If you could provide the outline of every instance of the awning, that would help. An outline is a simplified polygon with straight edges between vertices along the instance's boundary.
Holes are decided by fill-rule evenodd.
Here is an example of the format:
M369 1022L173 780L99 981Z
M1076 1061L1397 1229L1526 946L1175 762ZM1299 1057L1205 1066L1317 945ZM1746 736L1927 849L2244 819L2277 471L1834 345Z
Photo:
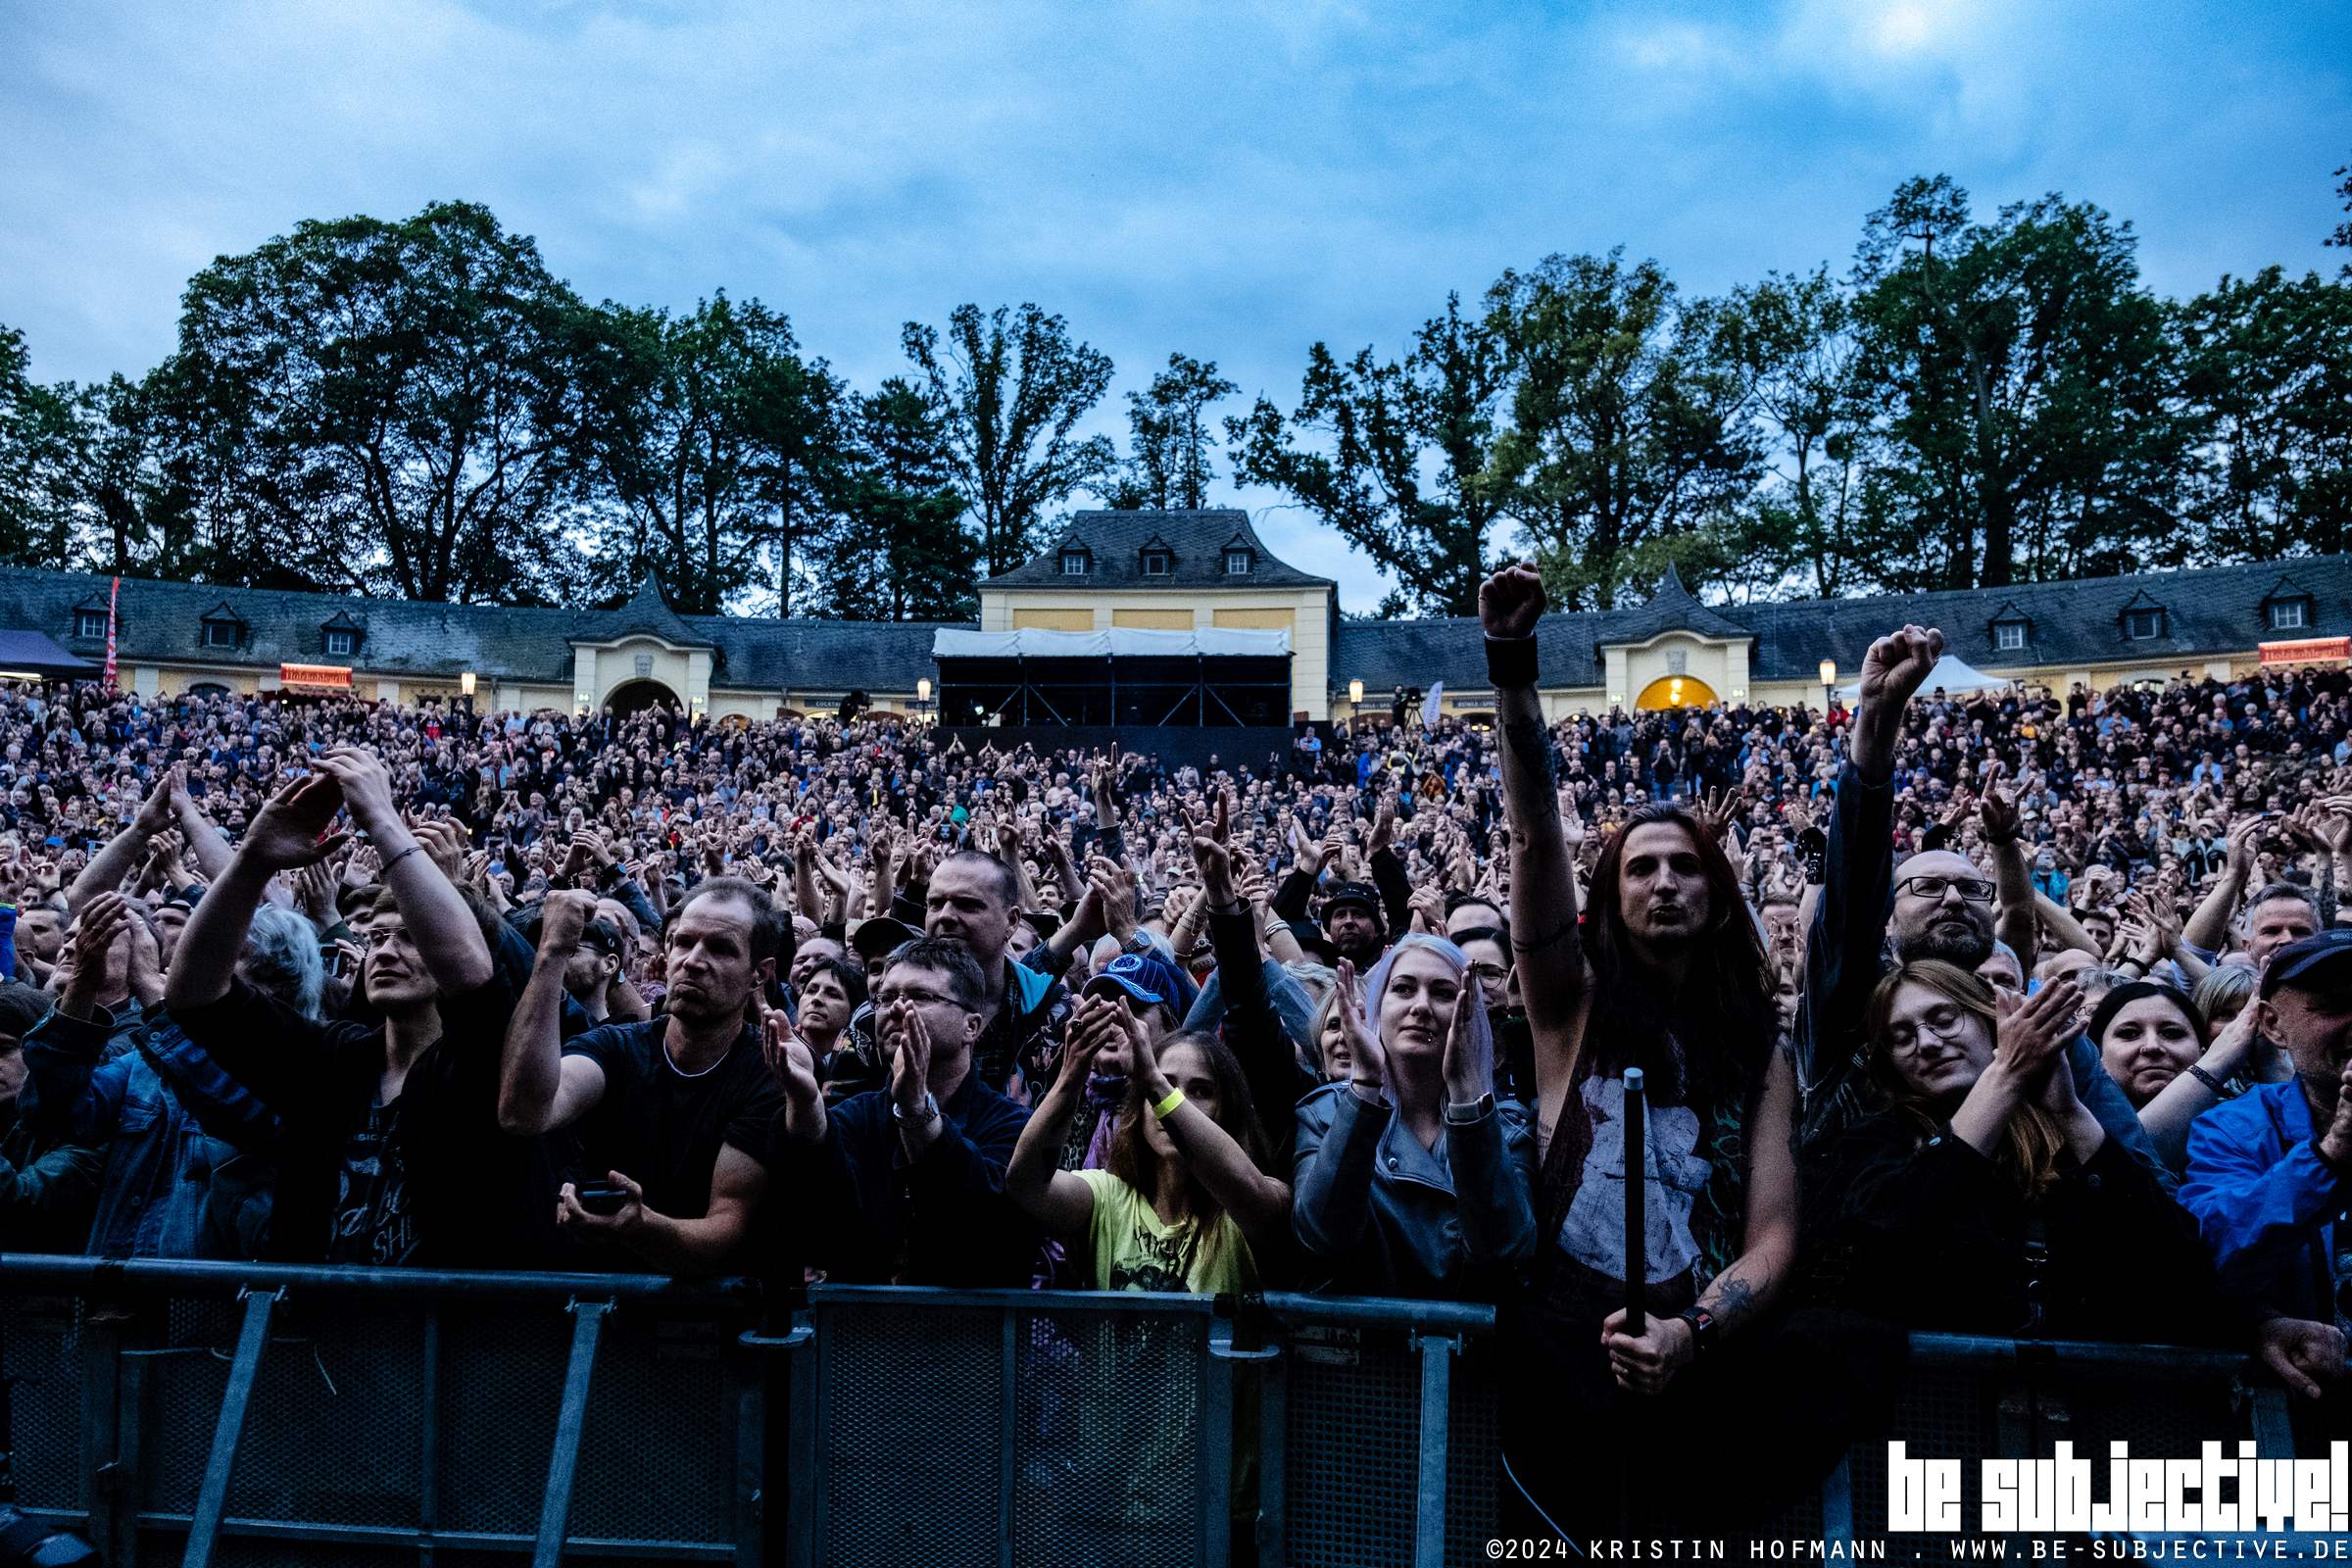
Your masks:
M2258 643L2259 662L2263 664L2342 662L2352 659L2352 638L2340 637Z
M1116 627L1090 631L1060 631L1030 628L995 633L944 628L935 633L934 659L1061 659L1216 657L1286 657L1292 652L1288 629L1195 628L1187 631Z
M1938 691L1953 695L2004 688L2013 684L2012 679L1984 674L1954 655L1946 654L1940 657L1920 688L1921 692L1932 695ZM1860 685L1858 680L1840 688L1840 695L1849 702L1858 700Z
M288 663L280 663L280 685L287 690L317 692L348 692L352 689L353 671L349 666L333 666Z
M103 667L65 649L45 633L26 630L0 630L0 678L95 679L101 676Z

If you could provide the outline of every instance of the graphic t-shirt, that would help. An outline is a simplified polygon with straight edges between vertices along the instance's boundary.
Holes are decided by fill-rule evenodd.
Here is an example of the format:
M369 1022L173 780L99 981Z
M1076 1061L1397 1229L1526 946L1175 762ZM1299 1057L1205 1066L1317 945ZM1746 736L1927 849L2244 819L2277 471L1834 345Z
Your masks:
M387 1104L370 1105L367 1117L345 1137L328 1260L339 1264L379 1267L409 1264L416 1249L416 1232L409 1200L407 1173L397 1138L402 1102L397 1099Z
M1105 1169L1086 1169L1074 1173L1092 1189L1094 1202L1091 1244L1094 1290L1210 1294L1221 1295L1256 1289L1256 1270L1246 1237L1231 1214L1222 1214L1204 1231L1190 1219L1164 1225L1144 1196Z

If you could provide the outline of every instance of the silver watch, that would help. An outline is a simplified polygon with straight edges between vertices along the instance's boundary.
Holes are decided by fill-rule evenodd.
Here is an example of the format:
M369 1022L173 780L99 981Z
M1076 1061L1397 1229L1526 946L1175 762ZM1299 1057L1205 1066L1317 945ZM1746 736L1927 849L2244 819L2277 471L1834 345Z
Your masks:
M940 1118L942 1113L934 1096L926 1089L921 1114L908 1116L894 1100L891 1108L893 1119L903 1124L925 1126Z

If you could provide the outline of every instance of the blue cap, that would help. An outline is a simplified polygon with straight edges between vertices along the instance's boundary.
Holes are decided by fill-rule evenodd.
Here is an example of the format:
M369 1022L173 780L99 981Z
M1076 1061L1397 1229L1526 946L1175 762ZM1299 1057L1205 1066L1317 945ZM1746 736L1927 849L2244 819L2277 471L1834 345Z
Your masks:
M1110 985L1147 1004L1177 1008L1182 986L1172 964L1157 953L1123 952L1088 983L1085 994L1097 994L1099 988Z
M2266 965L2259 988L2260 997L2269 998L2284 987L2315 993L2331 981L2336 986L2352 986L2352 926L2330 926L2314 935L2289 944L2274 953Z

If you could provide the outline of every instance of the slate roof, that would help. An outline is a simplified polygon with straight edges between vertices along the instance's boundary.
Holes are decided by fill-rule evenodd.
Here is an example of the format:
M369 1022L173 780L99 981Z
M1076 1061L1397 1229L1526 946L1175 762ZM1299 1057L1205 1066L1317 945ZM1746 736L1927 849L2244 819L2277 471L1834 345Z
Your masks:
M1034 559L986 580L984 587L1049 587L1084 592L1136 588L1287 588L1333 586L1332 580L1304 572L1276 558L1255 534L1247 512L1237 509L1206 509L1195 511L1102 510L1077 512ZM1254 570L1246 577L1228 577L1222 554L1229 543L1243 544L1255 551ZM1148 542L1169 549L1174 557L1170 575L1146 577L1140 557ZM1061 549L1074 543L1092 554L1091 570L1083 577L1063 576L1060 564Z
M2352 636L2352 557L2333 556L2108 578L1861 599L1750 604L1720 611L1696 604L1671 572L1643 606L1609 612L1548 614L1540 622L1540 679L1544 686L1597 688L1603 685L1602 644L1642 642L1678 625L1712 636L1754 637L1749 678L1757 682L1814 681L1822 658L1836 659L1843 679L1853 675L1872 640L1907 620L1940 628L1951 651L1980 668L2137 663L2153 668L2182 667L2273 640ZM1368 700L1400 684L1426 686L1441 678L1449 690L1487 690L1482 634L1474 617L1339 623L1330 671L1335 689L1363 678ZM2269 601L2307 594L2311 602L2307 625L2290 632L2272 632L2263 608ZM2164 637L2134 640L2123 636L2122 613L2128 603L2164 609ZM1995 649L1992 622L2021 616L2031 622L2026 650Z
M692 616L686 620L718 649L722 664L712 681L714 687L804 692L913 692L917 678L939 676L931 651L939 622L865 622L797 618L782 621L724 616ZM973 630L972 623L951 623Z

